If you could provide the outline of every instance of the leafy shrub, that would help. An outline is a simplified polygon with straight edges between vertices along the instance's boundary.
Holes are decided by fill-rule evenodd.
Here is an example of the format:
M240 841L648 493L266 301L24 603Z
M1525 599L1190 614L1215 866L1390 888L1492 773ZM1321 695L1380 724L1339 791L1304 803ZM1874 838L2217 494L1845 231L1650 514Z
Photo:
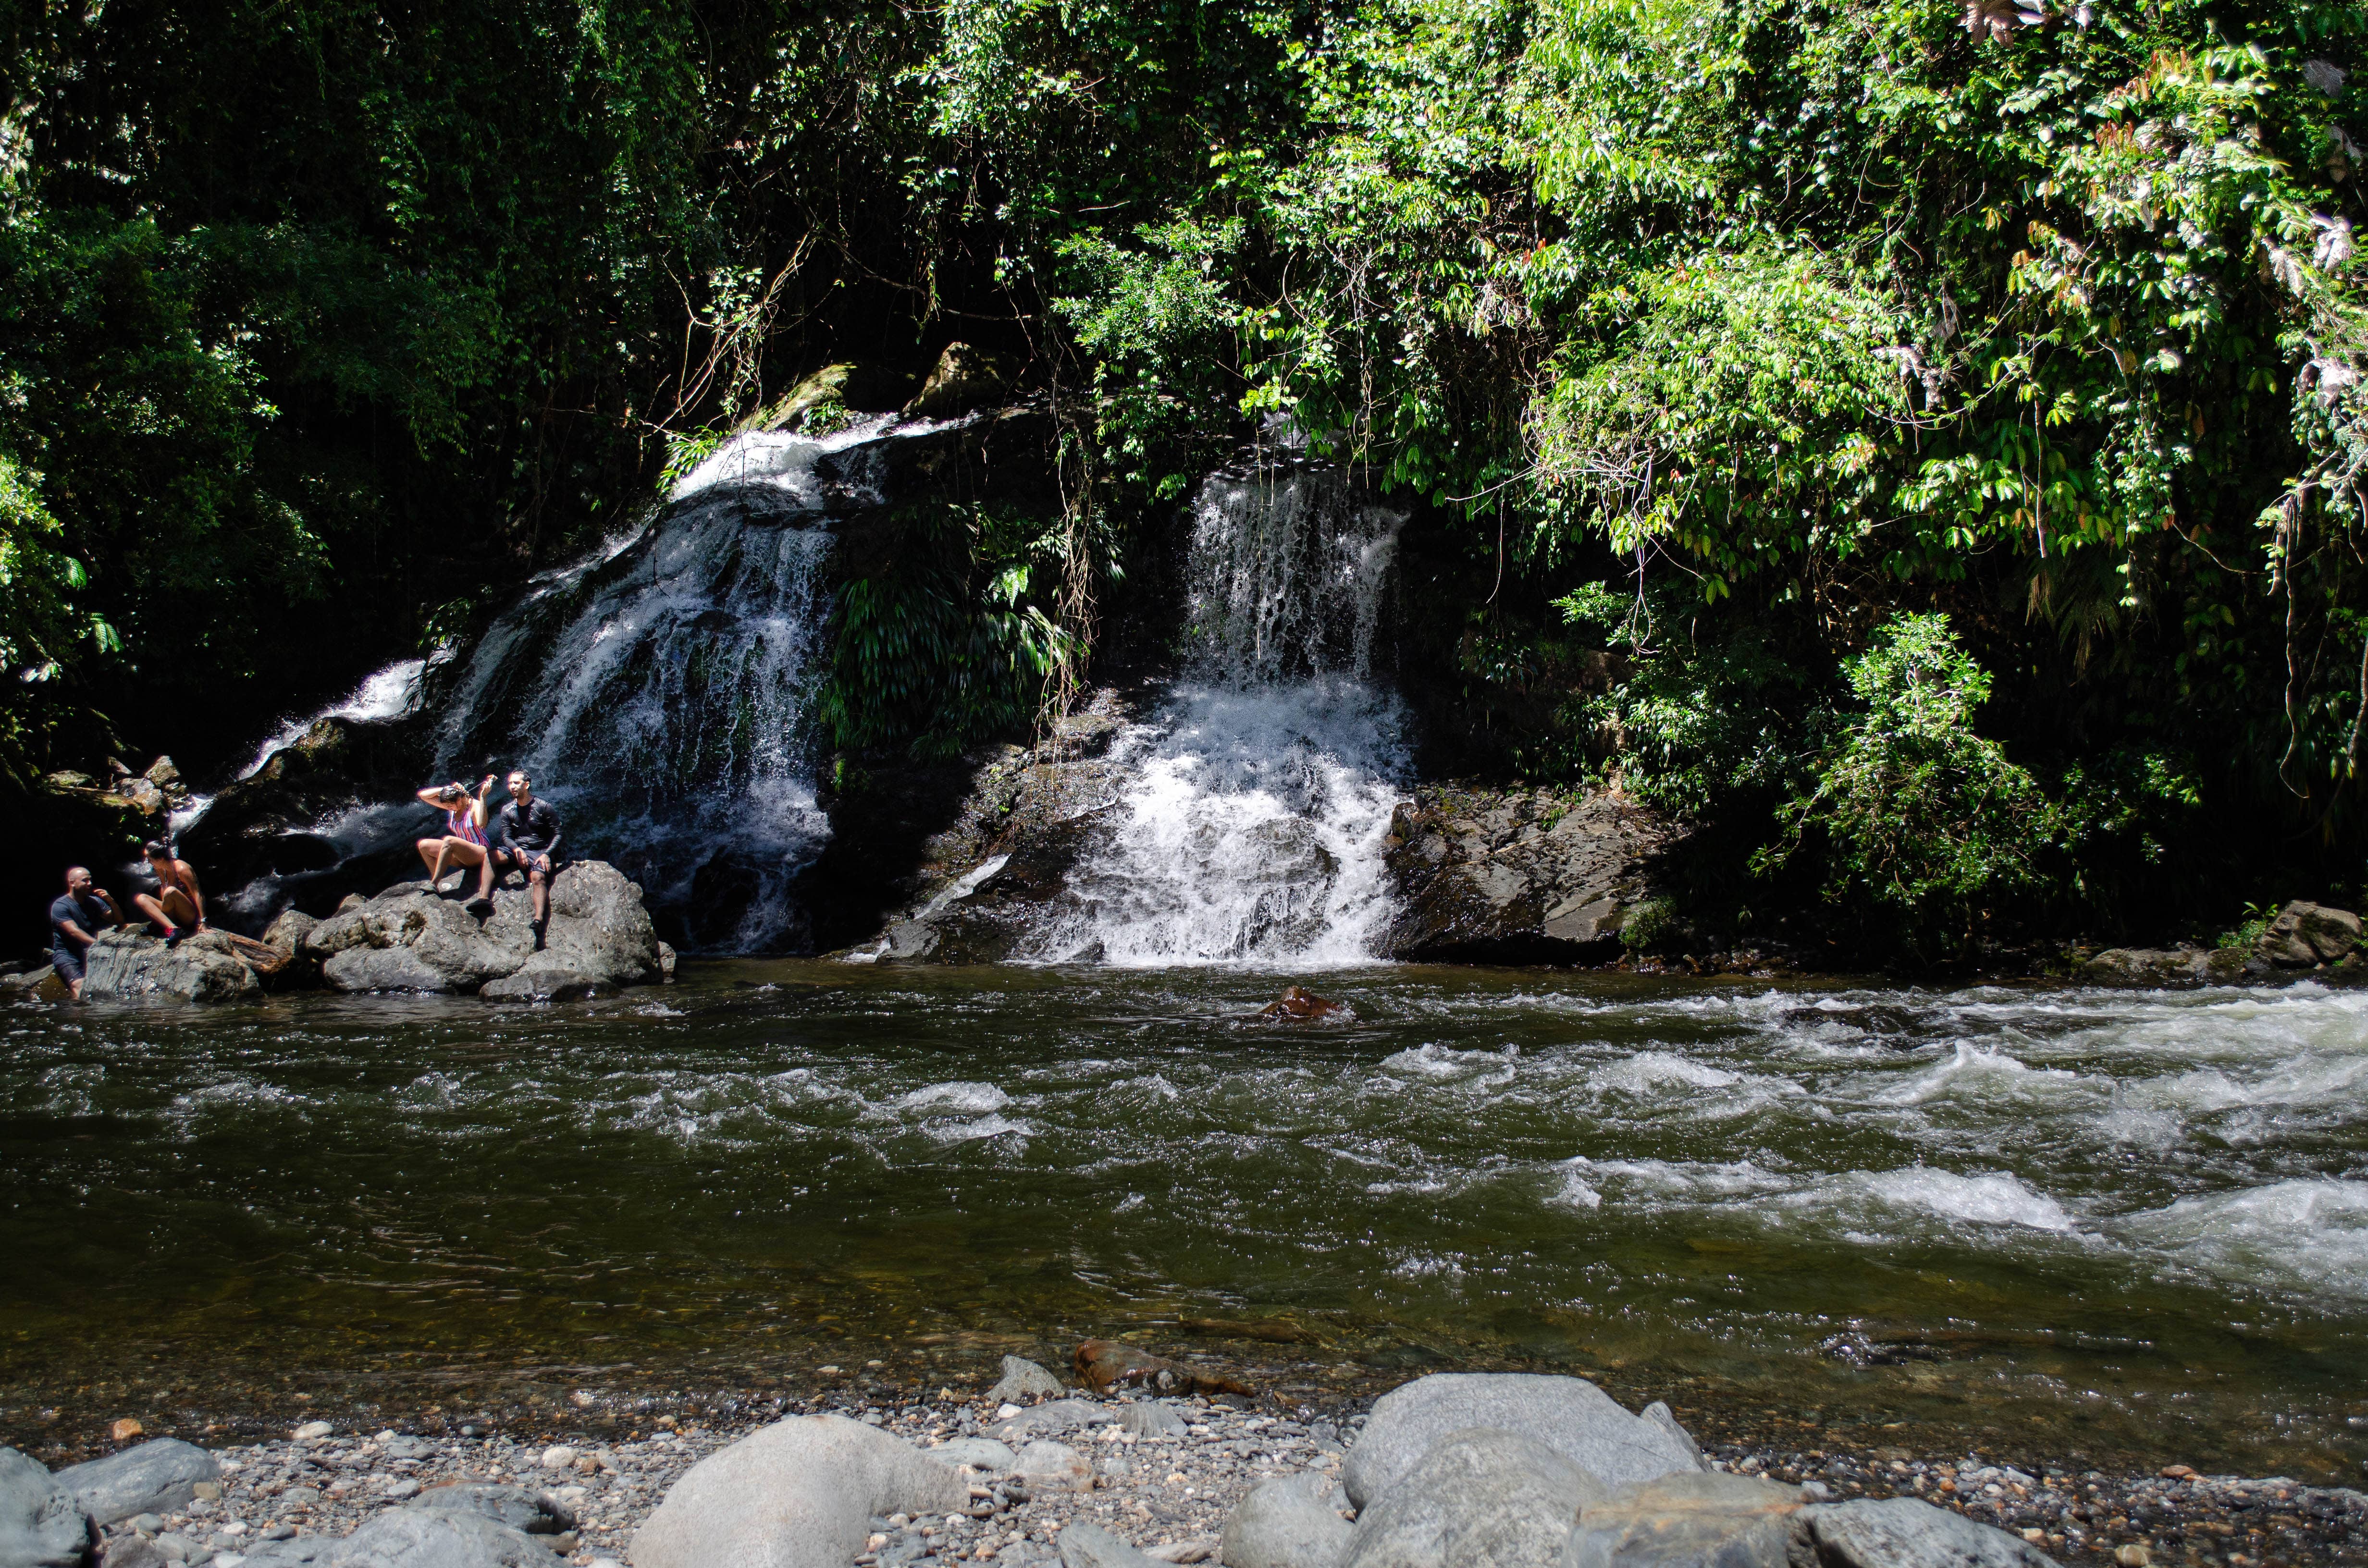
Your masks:
M2041 883L2030 852L2049 826L2049 803L2034 778L1974 729L1974 714L1989 697L1992 679L1962 646L1943 614L1896 615L1880 630L1871 649L1846 663L1845 675L1860 709L1840 721L1833 744L1815 763L1808 780L1778 812L1783 836L1756 858L1755 869L1767 873L1783 866L1814 837L1823 844L1826 895L1871 928L1895 927L1909 948L1953 947L1970 938L2001 900L2033 892Z

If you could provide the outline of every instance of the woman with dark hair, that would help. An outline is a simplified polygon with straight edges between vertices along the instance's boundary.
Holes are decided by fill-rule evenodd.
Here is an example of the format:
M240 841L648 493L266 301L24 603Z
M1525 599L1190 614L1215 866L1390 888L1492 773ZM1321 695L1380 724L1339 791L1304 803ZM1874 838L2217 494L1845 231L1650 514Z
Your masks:
M490 898L494 869L488 851L487 833L488 797L495 779L489 774L473 793L459 781L422 789L415 793L421 802L444 811L447 829L443 835L418 838L415 846L427 869L431 888L439 881L448 866L480 869L479 898Z

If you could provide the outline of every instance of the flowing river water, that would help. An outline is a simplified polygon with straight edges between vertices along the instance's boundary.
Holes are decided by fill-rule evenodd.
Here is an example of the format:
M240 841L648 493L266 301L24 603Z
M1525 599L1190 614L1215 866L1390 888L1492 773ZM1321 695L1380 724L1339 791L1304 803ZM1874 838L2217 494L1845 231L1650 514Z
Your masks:
M1045 1355L1092 1333L1221 1356L1302 1395L1375 1388L1427 1368L1517 1366L1581 1371L1621 1390L1808 1431L1850 1430L2357 1481L2368 1431L2368 993L2319 989L2142 995L2031 987L1936 991L1538 971L1366 967L1306 977L1354 1008L1350 1022L1275 1026L1250 1017L1291 975L1265 970L1010 967L916 971L792 960L689 963L677 985L581 1005L510 1011L467 999L302 996L206 1012L24 1005L1 1013L0 1106L8 1156L0 1168L0 1439L17 1441L120 1415L523 1409L575 1392L789 1392L846 1371L908 1385L987 1374L1004 1349Z

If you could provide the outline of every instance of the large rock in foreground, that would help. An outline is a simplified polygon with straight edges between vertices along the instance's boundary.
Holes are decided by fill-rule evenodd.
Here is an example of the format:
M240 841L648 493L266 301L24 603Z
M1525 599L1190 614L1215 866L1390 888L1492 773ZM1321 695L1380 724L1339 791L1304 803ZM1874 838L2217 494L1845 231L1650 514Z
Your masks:
M11 1568L82 1568L97 1533L89 1518L71 1493L37 1460L15 1449L0 1446L0 1563Z
M79 1503L102 1528L143 1513L168 1513L185 1506L194 1496L197 1483L221 1480L219 1461L205 1449L178 1439L160 1437L56 1472L58 1482L74 1494Z
M1582 1379L1542 1374L1451 1373L1428 1375L1388 1393L1375 1403L1361 1437L1346 1458L1342 1485L1360 1510L1414 1469L1440 1440L1468 1428L1497 1428L1541 1442L1604 1483L1614 1487L1700 1470L1691 1442L1668 1425L1630 1414L1595 1385Z
M171 949L142 926L126 926L102 932L88 949L84 996L86 1001L126 1001L164 999L199 1002L242 1001L260 994L263 983L226 935L216 931L196 932Z
M566 866L553 881L544 947L536 949L529 893L522 887L497 890L494 912L481 922L458 900L438 894L424 882L400 884L373 899L351 905L303 933L301 950L321 958L324 980L332 990L467 993L524 973L528 982L513 989L521 999L589 994L599 988L649 983L663 977L661 948L638 887L604 861L581 861Z
M634 1537L629 1557L636 1568L843 1568L861 1551L871 1515L944 1513L968 1505L968 1485L955 1470L888 1433L843 1417L823 1415L785 1419L707 1457L684 1474Z
M1553 1448L1519 1433L1486 1427L1453 1432L1431 1446L1419 1461L1360 1512L1342 1568L1429 1568L1437 1563L1487 1563L1492 1568L1559 1568L1583 1507L1590 1508L1607 1494L1601 1482Z
M1383 943L1383 957L1406 960L1543 962L1599 961L1614 955L1631 921L1656 899L1651 871L1656 862L1681 840L1684 831L1635 803L1601 792L1579 798L1545 790L1502 791L1425 786L1395 812L1385 857L1402 902Z

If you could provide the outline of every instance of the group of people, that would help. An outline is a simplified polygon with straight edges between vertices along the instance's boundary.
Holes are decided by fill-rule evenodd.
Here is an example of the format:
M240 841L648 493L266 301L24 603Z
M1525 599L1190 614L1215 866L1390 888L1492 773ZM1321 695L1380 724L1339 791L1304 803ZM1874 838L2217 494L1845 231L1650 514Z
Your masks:
M513 869L528 878L538 947L548 924L550 884L561 867L562 825L555 808L534 793L526 772L514 769L506 779L508 800L495 812L490 807L495 778L489 774L473 792L459 781L419 790L418 800L445 812L446 833L416 841L432 886L454 867L478 869L477 892L467 906L476 914L491 911L495 878ZM131 918L85 867L74 866L65 871L66 892L50 906L51 968L77 1002L82 998L89 949L104 930L131 923ZM133 894L131 907L171 946L208 927L205 903L194 869L162 841L149 841L142 852L158 884L156 892Z
M478 869L478 890L466 907L480 915L492 909L495 881L507 869L518 869L528 877L538 938L548 921L549 884L560 866L561 822L552 803L533 794L530 778L522 770L512 770L505 781L509 799L495 813L490 805L495 778L488 774L473 792L459 780L417 790L416 799L446 812L446 833L418 839L416 846L434 886L453 867Z
M89 949L102 931L131 921L110 894L97 886L88 868L74 866L65 871L66 892L52 903L50 911L52 969L75 1001L81 1000ZM142 850L158 883L156 893L135 893L131 901L136 912L162 935L168 946L176 945L190 933L207 929L205 902L193 867L174 856L167 844L151 839Z

